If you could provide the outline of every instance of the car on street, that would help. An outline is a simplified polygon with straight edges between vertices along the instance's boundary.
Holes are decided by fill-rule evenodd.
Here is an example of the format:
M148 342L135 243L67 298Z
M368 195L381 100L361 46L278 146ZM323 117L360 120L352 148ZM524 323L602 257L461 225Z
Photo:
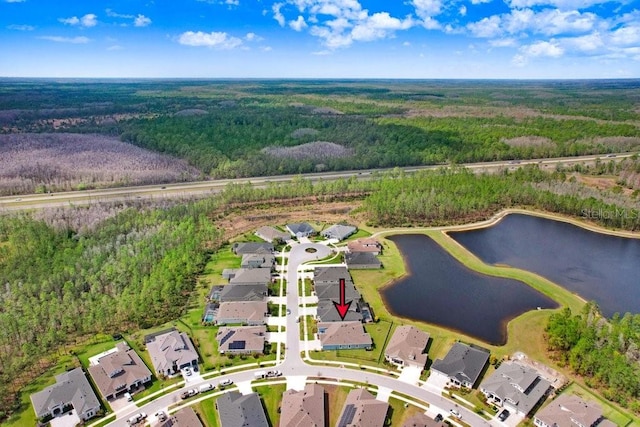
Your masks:
M286 310L287 315L290 315L291 314L291 310L289 309Z
M504 421L509 417L510 413L507 409L505 409L498 415L498 419L501 421Z
M462 419L462 415L460 413L457 409L451 409L450 412L450 414L456 418L461 419Z
M233 384L233 381L229 379L225 379L219 383L219 387L224 387L229 386Z
M277 377L282 376L282 372L278 370L269 370L271 371L267 371L266 376L269 377Z
M183 400L196 395L197 393L198 395L198 390L196 389L191 389L186 391L184 391L180 396Z
M167 415L162 411L160 411L155 414L155 415L160 422L165 421L167 419Z
M191 368L187 367L183 369L183 372L182 370L184 376L190 376L192 375L192 371Z

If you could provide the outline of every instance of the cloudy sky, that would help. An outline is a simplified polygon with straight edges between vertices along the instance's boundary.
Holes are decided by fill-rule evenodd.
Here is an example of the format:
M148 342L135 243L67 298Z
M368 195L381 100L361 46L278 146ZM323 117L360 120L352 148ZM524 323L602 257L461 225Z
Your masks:
M19 77L97 77L334 78L581 78L640 77L640 1L636 0L231 0L0 0L0 76Z

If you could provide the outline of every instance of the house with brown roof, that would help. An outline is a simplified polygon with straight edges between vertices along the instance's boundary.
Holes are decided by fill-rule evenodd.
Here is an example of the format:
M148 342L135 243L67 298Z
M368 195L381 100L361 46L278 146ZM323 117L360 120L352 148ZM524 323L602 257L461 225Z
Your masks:
M347 397L336 427L382 427L384 426L389 406L387 402L376 400L374 396L369 392L363 388L350 391Z
M419 413L405 421L402 427L446 427L445 423L441 421L437 421L429 417L423 413Z
M221 303L217 311L216 324L219 325L237 324L256 325L261 325L265 324L265 317L268 312L267 302L263 301L234 301L230 302L225 302Z
M320 322L317 324L318 334L323 350L352 349L372 349L372 341L371 336L365 331L361 322L357 321L346 321L344 322Z
M171 331L158 335L153 335L145 337L146 347L151 357L152 363L156 372L162 375L172 375L187 367L197 367L199 357L190 339L186 333L182 333L176 330Z
M327 423L325 419L326 395L324 388L317 384L307 384L302 392L291 389L286 391L283 395L280 407L281 407L280 427L325 427Z
M428 356L425 350L429 340L430 336L429 334L409 325L404 325L398 327L389 341L385 350L385 359L389 362L399 367L410 366L418 367L424 369Z
M270 243L277 242L281 242L285 243L291 240L290 234L279 230L273 227L269 226L263 226L256 229L255 235L266 241Z
M160 424L160 427L205 427L202 423L194 409L190 407L185 407L173 414L165 421Z
M500 407L504 407L517 414L523 416L527 416L547 394L551 387L550 383L539 376L538 372L532 368L513 361L508 361L502 363L494 373L483 381L480 385L480 390L486 397L489 403Z
M140 356L124 341L117 344L116 348L112 351L97 359L88 369L90 374L103 397L108 400L114 399L126 392L133 392L151 381L152 376L151 372L141 359Z
M562 394L535 414L534 420L534 424L539 427L593 427L597 426L602 427L608 424L609 420L604 419L603 415L602 408L598 403L590 401L586 401L575 395L571 394Z
M219 352L221 354L259 354L263 353L266 340L267 328L264 325L260 326L230 327L220 327L216 336Z
M97 415L100 410L101 405L82 369L77 368L60 374L55 377L56 383L39 392L32 394L30 397L37 418L41 419L49 417L57 417L67 412L72 408L82 420L87 420Z
M382 246L379 241L373 238L361 238L347 243L347 248L350 253L366 252L371 253L374 255L380 255L382 252Z

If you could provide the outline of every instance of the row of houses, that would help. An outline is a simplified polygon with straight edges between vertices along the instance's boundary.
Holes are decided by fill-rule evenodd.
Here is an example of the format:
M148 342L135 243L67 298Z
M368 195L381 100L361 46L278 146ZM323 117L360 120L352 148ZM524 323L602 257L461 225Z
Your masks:
M140 357L125 341L116 344L114 348L91 358L88 372L99 392L106 401L111 401L121 397L126 393L132 394L143 389L152 379L152 373ZM74 409L81 420L87 420L97 415L100 410L101 404L81 367L56 376L56 383L30 396L37 418L44 419L57 416ZM188 336L174 329L170 329L146 336L145 344L156 374L166 376L175 374L187 367L198 368L198 354Z
M287 231L285 232L271 226L264 226L257 229L255 235L269 243L287 243L294 238L298 239L313 236L319 233L311 225L305 222L295 223L286 224L285 228ZM357 232L357 228L353 226L345 224L335 224L321 231L320 235L326 239L330 239L336 242L342 241Z

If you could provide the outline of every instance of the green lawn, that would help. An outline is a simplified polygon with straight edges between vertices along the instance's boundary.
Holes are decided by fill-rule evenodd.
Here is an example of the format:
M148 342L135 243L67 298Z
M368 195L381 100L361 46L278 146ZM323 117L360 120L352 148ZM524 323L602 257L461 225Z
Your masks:
M322 387L327 391L327 395L329 416L329 426L335 426L339 419L339 417L348 394L352 389L351 387L342 387L334 385L324 385L323 383Z
M268 419L270 426L275 427L279 426L280 418L280 414L278 410L279 409L283 394L286 390L286 385L282 384L272 384L274 385L256 387L254 391L258 393L262 399L263 405L266 410Z
M212 398L201 401L193 406L196 412L199 414L200 418L204 423L206 427L218 427L220 425L217 412L215 408L215 402L218 398Z
M403 426L405 422L415 415L424 412L424 410L415 406L406 403L398 399L391 397L389 401L390 408L387 414L388 419L390 419L390 426Z
M623 410L592 392L581 385L574 382L561 393L564 394L574 394L587 401L591 401L599 403L601 406L605 417L613 422L618 426L635 426L640 425L640 417L634 416Z

